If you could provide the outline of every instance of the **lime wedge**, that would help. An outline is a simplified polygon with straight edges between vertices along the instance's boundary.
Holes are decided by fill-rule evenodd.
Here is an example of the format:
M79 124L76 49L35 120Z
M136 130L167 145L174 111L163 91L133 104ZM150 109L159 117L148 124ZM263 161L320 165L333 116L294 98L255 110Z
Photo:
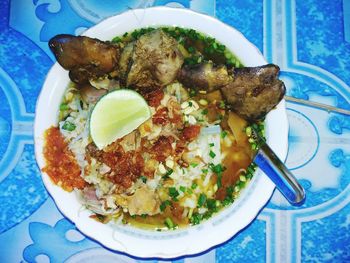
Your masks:
M90 132L92 139L98 148L101 149L122 137L128 134L137 128L148 119L151 117L150 109L147 103L141 95L132 90L125 89L121 89L109 93L102 97L96 104L91 114L90 123Z

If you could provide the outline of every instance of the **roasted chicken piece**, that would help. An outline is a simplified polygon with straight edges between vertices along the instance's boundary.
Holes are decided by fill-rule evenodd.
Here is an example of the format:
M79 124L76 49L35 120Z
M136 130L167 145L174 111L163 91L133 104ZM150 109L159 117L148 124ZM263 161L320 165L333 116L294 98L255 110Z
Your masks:
M262 118L281 101L285 93L285 87L282 81L278 79L279 67L272 64L256 67L235 68L230 71L224 66L215 67L212 63L207 62L198 65L184 66L179 73L179 79L185 86L199 90L205 90L209 92L216 90L220 90L224 99L227 103L228 107L245 119L249 121L254 121Z
M76 36L63 34L56 36L49 41L49 46L61 66L69 71L70 79L74 82L80 84L84 84L92 80L104 77L108 74L115 76L119 74L122 84L140 89L145 88L152 88L162 87L174 81L182 65L184 60L182 55L178 48L178 44L176 40L161 30L156 30L141 36L138 40L128 44L121 52L119 47L115 45L95 39L83 36Z
M124 48L121 53L119 63L119 76L123 84L126 86L126 80L131 67L133 62L132 60L135 43L136 42L129 42Z
M286 90L283 82L277 78L279 71L279 67L273 64L270 64L259 67L255 67L235 68L233 71L233 81L226 85L220 88L222 93L230 108L244 118L244 119L254 121L262 118L282 100Z
M125 62L123 63L122 69L128 68L128 71L126 75L126 85L135 87L139 89L146 88L162 87L174 81L182 65L184 60L182 55L178 48L178 44L176 40L162 31L163 30L156 30L141 36L134 44L133 51L130 52L131 47L129 47L123 51L122 57Z
M193 65L185 65L179 72L178 77L179 81L183 83L186 87L202 89L210 92L228 84L232 79L227 70L226 66L215 66L210 62L204 63Z
M119 47L99 40L83 36L76 36L64 34L54 36L49 42L49 46L56 58L58 62L64 69L69 70L69 75L71 80L76 83L87 83L91 79L96 79L117 70L120 53Z

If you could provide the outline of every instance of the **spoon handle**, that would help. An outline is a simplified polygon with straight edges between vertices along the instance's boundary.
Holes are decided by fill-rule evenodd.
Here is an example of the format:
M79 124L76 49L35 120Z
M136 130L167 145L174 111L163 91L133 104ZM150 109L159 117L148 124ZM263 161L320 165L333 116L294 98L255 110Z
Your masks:
M266 143L261 138L256 131L253 131L254 136L258 141L259 149L254 159L255 165L256 163L263 172L272 180L278 189L284 196L288 201L291 205L299 206L303 204L305 200L305 192L303 188L294 176Z

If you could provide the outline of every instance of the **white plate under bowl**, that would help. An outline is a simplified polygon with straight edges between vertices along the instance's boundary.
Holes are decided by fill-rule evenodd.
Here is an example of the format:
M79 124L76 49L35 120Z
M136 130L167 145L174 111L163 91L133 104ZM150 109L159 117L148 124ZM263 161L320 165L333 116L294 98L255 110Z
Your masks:
M182 256L198 254L227 241L254 220L254 219L270 198L274 189L274 185L267 176L258 170L247 188L242 191L241 196L232 205L209 220L199 225L173 231L162 232L143 230L129 226L98 223L88 217L92 214L88 210L83 210L74 193L68 193L52 183L47 174L42 173L42 178L47 189L61 212L74 223L81 232L110 249L125 253L136 257L147 258L174 258ZM266 64L265 59L256 47L252 44L238 31L214 18L185 9L160 7L132 10L104 20L86 31L84 35L110 41L115 36L143 27L174 26L194 29L213 37L228 47L241 61L246 66L257 66ZM42 169L45 164L43 153L43 135L45 130L53 125L57 125L59 105L69 80L68 73L57 62L51 69L48 74L37 103L34 127L35 145L35 152L38 165ZM284 160L286 156L288 143L288 126L284 100L266 117L266 133L268 143L280 158Z

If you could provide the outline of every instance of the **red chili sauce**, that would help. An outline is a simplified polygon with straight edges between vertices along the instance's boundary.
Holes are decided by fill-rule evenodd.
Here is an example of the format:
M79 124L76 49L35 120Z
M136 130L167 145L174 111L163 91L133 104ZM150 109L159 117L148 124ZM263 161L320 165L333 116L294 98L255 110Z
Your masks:
M60 186L65 190L71 192L75 188L82 189L85 187L86 183L80 175L81 174L81 170L71 150L69 150L67 142L65 142L64 138L57 127L51 127L45 131L44 137L45 139L44 151L44 155L46 162L46 166L41 170L46 173L47 173L52 181L56 184Z

